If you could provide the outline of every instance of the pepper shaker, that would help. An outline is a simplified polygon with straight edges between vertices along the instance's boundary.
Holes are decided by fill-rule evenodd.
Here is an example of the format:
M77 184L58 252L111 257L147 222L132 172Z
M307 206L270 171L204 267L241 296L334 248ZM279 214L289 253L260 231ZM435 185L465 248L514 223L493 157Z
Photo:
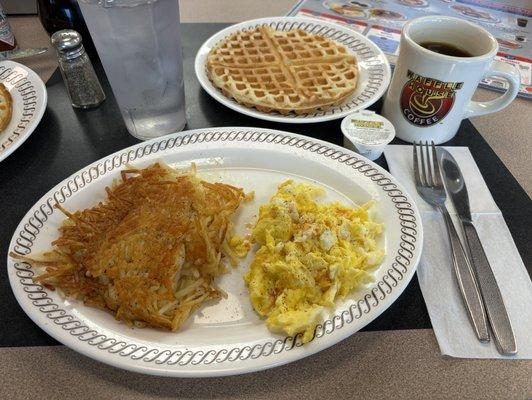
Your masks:
M55 32L51 37L51 44L57 50L59 67L73 107L85 109L95 107L102 103L105 99L105 95L89 58L82 43L81 35L77 31L66 29Z

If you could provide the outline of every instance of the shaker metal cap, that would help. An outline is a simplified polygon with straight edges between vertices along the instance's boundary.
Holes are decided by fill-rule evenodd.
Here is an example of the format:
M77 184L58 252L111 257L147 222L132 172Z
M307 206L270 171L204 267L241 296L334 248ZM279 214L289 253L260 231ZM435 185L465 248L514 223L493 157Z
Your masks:
M69 29L66 29L55 32L51 37L51 43L54 48L60 53L60 55L69 59L78 57L85 52L84 48L82 44L82 37L77 31Z

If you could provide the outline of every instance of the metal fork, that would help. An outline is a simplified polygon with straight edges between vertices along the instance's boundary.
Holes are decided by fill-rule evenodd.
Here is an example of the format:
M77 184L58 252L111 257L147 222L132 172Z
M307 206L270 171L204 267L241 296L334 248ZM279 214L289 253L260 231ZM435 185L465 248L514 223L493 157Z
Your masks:
M418 144L414 142L413 153L413 165L417 191L424 200L442 213L445 221L452 253L452 260L459 288L477 337L482 342L490 341L486 315L479 289L470 264L445 204L447 195L443 183L437 159L436 149L433 142L430 147L427 142Z

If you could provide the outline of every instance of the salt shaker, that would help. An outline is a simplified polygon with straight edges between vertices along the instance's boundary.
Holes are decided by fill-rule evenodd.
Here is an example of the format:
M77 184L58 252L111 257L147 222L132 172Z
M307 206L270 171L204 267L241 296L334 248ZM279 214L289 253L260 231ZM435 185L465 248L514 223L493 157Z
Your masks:
M105 95L88 56L83 45L81 36L77 31L66 29L55 32L51 37L51 42L54 48L57 50L59 67L73 107L78 108L90 108L95 107L102 103L105 99Z

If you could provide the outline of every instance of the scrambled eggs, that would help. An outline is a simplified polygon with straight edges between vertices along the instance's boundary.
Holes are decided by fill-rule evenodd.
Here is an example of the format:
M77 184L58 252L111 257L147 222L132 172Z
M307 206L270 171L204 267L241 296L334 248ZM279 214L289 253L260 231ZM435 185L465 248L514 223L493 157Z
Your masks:
M321 320L324 309L334 306L336 300L343 298L360 285L371 282L373 276L367 271L381 264L385 251L377 245L376 239L383 230L383 225L372 221L368 211L372 206L373 201L354 208L337 203L319 204L314 200L325 192L317 187L288 180L280 185L277 192L268 203L260 207L259 217L252 233L252 241L260 246L245 277L249 289L251 302L257 313L266 318L268 329L292 335L303 332L302 341L307 342L313 338L315 327ZM231 245L239 247L239 254L245 254L244 243L236 237Z

